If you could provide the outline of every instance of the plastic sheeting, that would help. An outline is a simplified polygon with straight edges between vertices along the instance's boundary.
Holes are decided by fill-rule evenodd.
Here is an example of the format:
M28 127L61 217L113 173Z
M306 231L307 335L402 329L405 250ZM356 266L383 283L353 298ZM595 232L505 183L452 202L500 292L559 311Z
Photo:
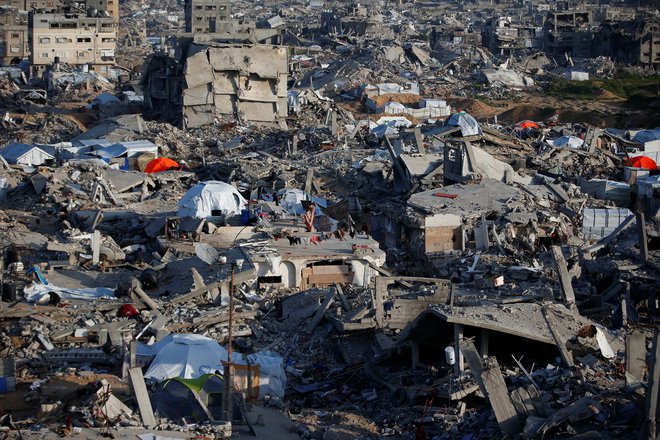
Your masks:
M111 298L115 297L115 293L114 289L101 287L99 288L71 288L59 287L51 285L34 284L24 289L24 297L29 302L37 302L43 298L48 298L50 292L54 292L63 299L73 299L92 300L102 298Z
M236 188L224 182L218 181L206 181L198 184L191 188L182 198L179 202L178 215L199 218L204 218L212 216L212 210L221 211L223 215L228 216L238 215L245 206L247 202Z
M304 214L304 209L301 203L302 200L307 200L307 197L303 191L298 189L285 189L280 191L281 198L280 201L280 205L288 214L295 215L300 215ZM317 204L315 215L325 215L318 207L319 206L327 207L327 203L326 200L318 197L312 196L312 201Z
M583 139L573 136L562 136L553 140L547 140L546 142L550 145L557 148L564 147L572 148L576 149L580 149L584 143Z
M466 136L481 135L482 133L481 127L474 117L466 113L465 112L453 114L447 121L447 125L460 127L462 136Z
M223 372L222 361L227 361L228 352L213 339L201 335L189 334L177 334L168 336L152 346L138 344L138 355L156 355L144 377L161 381L170 378L180 377L189 379L199 377L217 371ZM232 362L237 365L260 365L259 382L259 398L263 399L266 394L283 398L287 379L282 358L271 352L264 352L247 355L232 353Z
M643 130L635 134L632 140L639 143L644 143L660 139L660 128L657 128L649 130Z

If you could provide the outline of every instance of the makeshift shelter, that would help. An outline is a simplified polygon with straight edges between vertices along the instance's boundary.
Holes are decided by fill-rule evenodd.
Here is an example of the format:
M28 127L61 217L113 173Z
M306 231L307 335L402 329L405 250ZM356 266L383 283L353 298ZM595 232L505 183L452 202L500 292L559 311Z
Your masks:
M228 360L228 352L214 340L205 336L192 334L174 334L166 337L152 346L138 344L138 355L142 357L155 356L152 361L144 377L161 381L172 378L194 379L223 370L223 363ZM245 355L238 353L233 353L232 360L235 370L235 385L251 397L262 399L268 394L278 397L283 397L286 383L286 377L282 358L273 353L264 352Z
M540 129L540 127L536 122L528 120L524 120L516 124L516 129L520 130L533 129Z
M460 127L462 136L466 136L481 135L482 133L481 127L474 117L464 112L460 112L452 115L447 121L447 125Z
M642 168L650 170L656 170L657 166L656 162L652 158L645 156L637 156L628 159L627 162L629 166L636 168Z
M19 143L10 143L5 148L0 151L0 154L8 163L13 164L31 166L38 166L55 161L55 157L51 154L36 146Z
M149 173L156 173L175 169L177 170L181 169L181 165L175 161L169 158L165 157L161 157L154 159L148 163L144 171L144 172Z
M157 417L179 420L183 418L192 418L198 423L208 420L207 412L201 407L204 405L214 420L220 420L222 416L221 410L224 385L223 378L216 374L206 374L195 379L174 378L164 381L159 389L157 389L151 399L154 406L154 412Z
M632 137L632 141L639 143L644 143L654 141L660 139L660 128L654 128L656 129L644 130L638 132Z
M584 143L583 139L573 136L562 136L553 140L548 140L547 143L552 146L558 148L565 147L578 149L581 148Z
M280 205L288 214L295 215L303 215L305 212L302 202L308 200L304 191L297 189L284 189L279 191L280 201ZM327 207L327 200L314 196L312 196L312 200L317 206L315 213L315 215L324 215L320 207Z
M224 182L218 181L202 182L192 187L182 198L179 202L178 215L199 218L206 218L211 216L220 215L231 216L239 214L245 206L247 202L236 188Z

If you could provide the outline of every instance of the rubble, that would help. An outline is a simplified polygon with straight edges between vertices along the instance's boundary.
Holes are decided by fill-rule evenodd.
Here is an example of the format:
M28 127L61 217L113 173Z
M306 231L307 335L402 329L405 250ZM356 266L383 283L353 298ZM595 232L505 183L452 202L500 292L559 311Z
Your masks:
M65 6L60 15L117 24L116 52L101 54L102 64L61 62L2 54L0 70L0 292L0 362L1 431L9 436L69 437L224 438L244 436L291 439L655 438L658 413L659 160L653 12L646 6L582 5L489 3L469 4L402 2L391 4L320 1L260 4L204 0L123 2L116 11L103 4L51 5L45 0L31 13L21 1L0 9L1 41L30 36L29 20ZM33 73L37 65L48 65L42 78Z

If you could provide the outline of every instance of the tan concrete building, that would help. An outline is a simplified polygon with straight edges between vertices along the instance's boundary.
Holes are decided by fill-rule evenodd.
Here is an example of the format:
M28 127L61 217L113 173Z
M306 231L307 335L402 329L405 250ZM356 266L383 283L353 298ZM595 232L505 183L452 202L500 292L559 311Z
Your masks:
M28 39L28 13L14 8L0 8L0 64L7 65L12 64L16 64L29 56Z
M231 3L230 0L185 0L185 8L186 32L197 33L219 33L228 32L230 28Z
M80 14L40 13L31 13L30 18L31 37L30 41L31 61L33 74L41 75L46 67L56 62L72 65L87 65L91 69L104 76L108 76L110 68L115 65L115 54L117 34L117 24L112 17L91 17Z

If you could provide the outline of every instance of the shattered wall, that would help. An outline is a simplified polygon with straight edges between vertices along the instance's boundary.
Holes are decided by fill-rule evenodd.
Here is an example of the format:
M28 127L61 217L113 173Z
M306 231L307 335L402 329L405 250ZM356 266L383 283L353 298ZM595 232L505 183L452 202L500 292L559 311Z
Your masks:
M207 45L192 44L188 52L184 70L183 107L183 123L185 127L192 128L212 123L216 116L236 118L243 121L262 122L281 122L287 115L287 76L288 68L286 47L259 45Z

